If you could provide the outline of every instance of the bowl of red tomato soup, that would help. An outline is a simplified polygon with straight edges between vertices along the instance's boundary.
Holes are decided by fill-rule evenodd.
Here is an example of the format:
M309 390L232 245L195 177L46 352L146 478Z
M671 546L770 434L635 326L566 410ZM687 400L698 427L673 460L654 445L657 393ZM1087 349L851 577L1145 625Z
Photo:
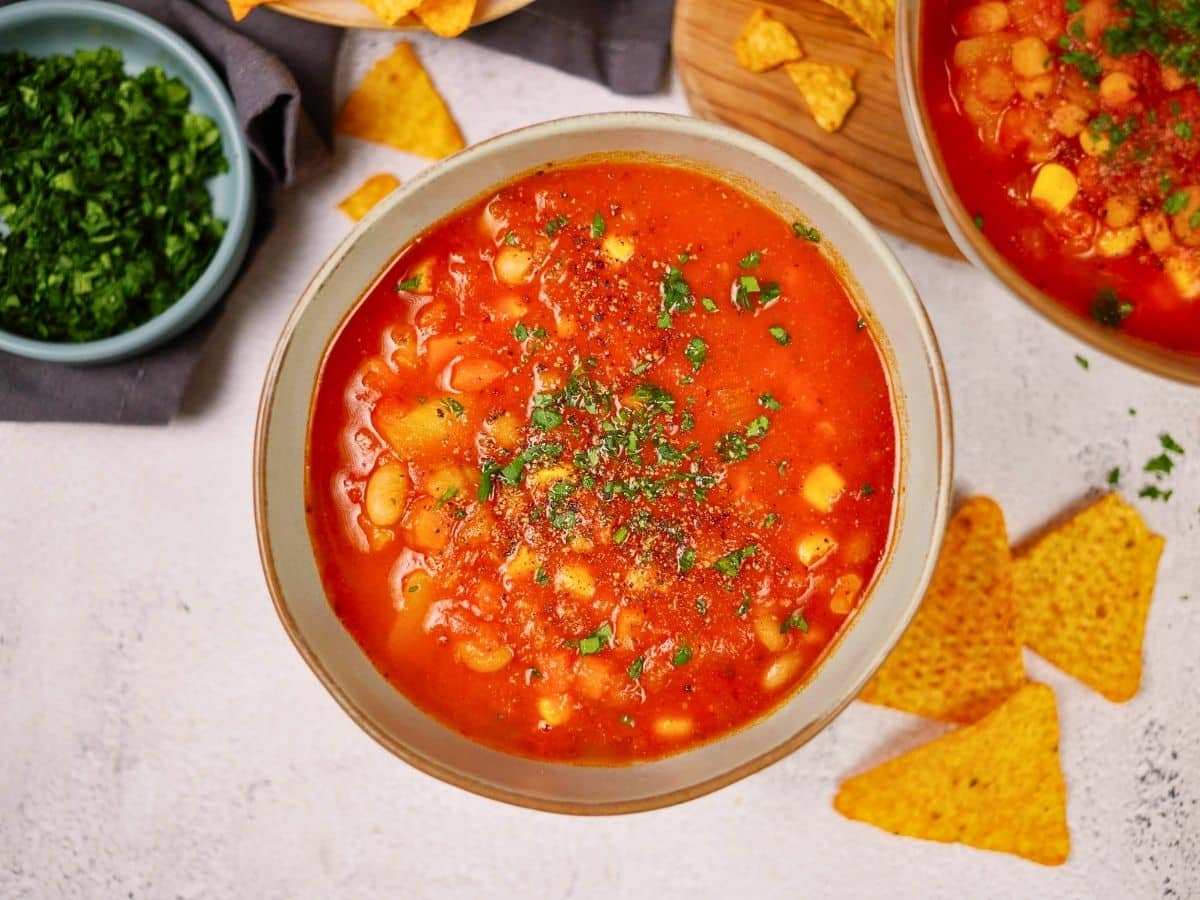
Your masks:
M613 813L653 808L697 796L756 770L807 742L851 700L902 633L930 576L946 515L952 462L948 396L934 336L909 279L865 219L820 178L781 152L724 126L673 116L624 112L541 124L479 144L426 171L377 206L318 271L281 334L262 395L255 448L255 498L260 550L271 595L290 639L337 702L377 741L421 770L476 793L527 806L572 813Z
M987 269L1044 317L1103 351L1152 372L1188 383L1200 383L1200 59L1193 52L1200 34L1187 7L1144 0L901 0L898 11L898 74L905 117L923 175L948 231L966 257Z

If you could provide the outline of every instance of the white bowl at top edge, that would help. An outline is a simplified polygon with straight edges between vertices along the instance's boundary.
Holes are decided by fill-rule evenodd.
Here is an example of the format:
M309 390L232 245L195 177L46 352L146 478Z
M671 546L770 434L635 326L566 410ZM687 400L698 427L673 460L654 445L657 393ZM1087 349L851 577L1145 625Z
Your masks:
M951 489L952 441L948 387L933 331L911 282L871 225L840 193L796 160L760 141L724 126L690 118L650 113L613 113L564 119L531 126L476 145L436 165L391 194L366 216L314 275L283 329L267 374L260 403L254 453L254 493L258 541L267 582L282 623L302 656L342 708L379 743L424 772L476 793L523 806L576 814L606 814L652 809L699 796L753 772L795 750L824 728L860 690L903 633L929 581L944 529ZM404 246L430 226L496 186L538 166L594 154L658 156L716 173L787 215L800 214L823 233L822 249L838 264L857 303L868 312L888 364L898 424L897 502L888 554L866 600L808 682L772 712L744 728L674 756L648 762L606 767L547 762L507 754L471 741L420 711L379 674L334 614L324 594L309 538L305 512L305 454L311 402L324 352L345 318Z

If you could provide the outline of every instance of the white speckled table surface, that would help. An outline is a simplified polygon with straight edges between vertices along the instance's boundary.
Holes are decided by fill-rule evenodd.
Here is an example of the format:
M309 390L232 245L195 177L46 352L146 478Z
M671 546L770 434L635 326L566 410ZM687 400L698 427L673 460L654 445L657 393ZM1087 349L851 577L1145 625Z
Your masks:
M506 807L441 784L390 757L338 709L290 646L269 602L256 555L250 495L250 447L259 386L278 330L315 267L351 227L333 206L367 174L385 169L411 177L424 163L384 147L341 139L333 169L279 200L278 224L233 295L176 422L162 428L0 424L0 898L585 897L1200 897L1200 392L1166 383L1099 356L1036 318L977 270L892 241L925 299L945 353L955 408L958 494L986 492L1001 501L1016 539L1103 484L1111 466L1126 471L1130 496L1140 484L1135 474L1168 429L1187 450L1169 503L1138 502L1150 525L1169 538L1149 619L1143 691L1130 703L1114 706L1030 654L1027 667L1058 692L1073 848L1065 866L1047 869L1009 856L900 838L840 818L830 804L839 777L940 730L910 716L857 703L800 752L734 786L676 808L624 818L574 819ZM634 108L686 112L679 89L638 100L468 44L418 38L419 49L471 142L535 121L574 113ZM391 43L385 34L357 34L346 43L340 80L344 91Z

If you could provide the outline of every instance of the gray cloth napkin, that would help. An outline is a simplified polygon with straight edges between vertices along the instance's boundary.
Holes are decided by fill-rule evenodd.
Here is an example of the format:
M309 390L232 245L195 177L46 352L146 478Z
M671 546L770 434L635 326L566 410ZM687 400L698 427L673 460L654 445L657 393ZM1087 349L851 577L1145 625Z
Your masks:
M116 0L173 28L201 51L226 80L260 172L259 198L269 198L271 186L290 184L307 176L328 159L331 134L333 78L342 31L301 21L261 8L234 26L224 0ZM604 83L621 94L647 94L661 89L668 62L673 0L540 0L505 18L468 31L470 41ZM179 404L191 374L223 305L219 306L186 335L139 358L109 365L74 367L38 362L0 352L0 420L161 424L169 421ZM255 246L269 227L269 208L259 209Z
M163 23L190 41L226 80L255 161L260 199L267 200L274 185L294 183L318 169L330 157L333 78L342 31L280 15L258 13L235 27L224 0L118 0L123 4ZM0 419L24 421L67 421L142 424L160 424L169 421L179 404L201 350L223 307L223 302L183 337L137 358L117 363L77 367L36 361L0 352ZM268 227L269 210L260 208L255 235L256 246Z

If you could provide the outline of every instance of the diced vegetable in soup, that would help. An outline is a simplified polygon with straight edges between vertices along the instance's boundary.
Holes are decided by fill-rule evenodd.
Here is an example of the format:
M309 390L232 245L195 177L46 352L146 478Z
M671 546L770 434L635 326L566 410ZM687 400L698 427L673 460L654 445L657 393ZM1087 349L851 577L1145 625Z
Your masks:
M1200 53L1200 5L1194 0L942 0L922 5L922 81L931 121L954 188L984 235L1026 279L1075 312L1108 327L1187 353L1200 353Z
M886 550L894 505L896 423L882 354L811 228L787 221L740 191L703 174L664 165L615 161L545 169L509 184L436 225L407 247L346 322L323 363L311 425L309 468L310 527L327 594L337 614L381 673L417 706L466 736L505 751L550 760L627 763L679 751L752 722L800 687L866 595Z

